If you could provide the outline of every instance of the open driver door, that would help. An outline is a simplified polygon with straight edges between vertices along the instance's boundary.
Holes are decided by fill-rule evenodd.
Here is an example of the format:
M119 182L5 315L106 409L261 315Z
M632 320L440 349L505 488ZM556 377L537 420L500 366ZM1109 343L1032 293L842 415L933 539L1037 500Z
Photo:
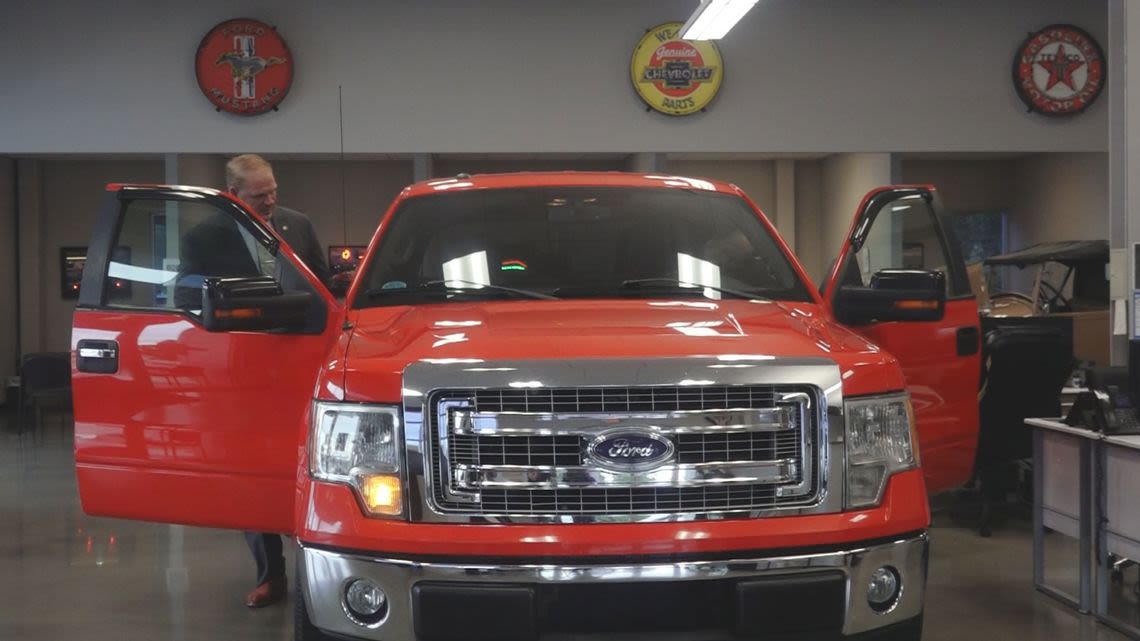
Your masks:
M875 189L864 197L823 291L824 299L837 319L896 357L902 366L914 408L921 460L929 493L964 485L972 475L978 440L979 421L978 396L980 373L980 323L976 298L972 292L957 242L942 218L935 190L927 186L894 186ZM944 282L945 295L942 309L922 315L919 307L930 302L894 300L894 304L915 305L917 320L883 320L891 314L876 315L860 305L891 287L908 287L917 282L932 282L938 278Z
M292 532L298 470L316 378L338 328L339 304L264 222L227 194L213 190L185 187L109 185L88 252L72 333L76 476L84 511L93 515L260 531Z

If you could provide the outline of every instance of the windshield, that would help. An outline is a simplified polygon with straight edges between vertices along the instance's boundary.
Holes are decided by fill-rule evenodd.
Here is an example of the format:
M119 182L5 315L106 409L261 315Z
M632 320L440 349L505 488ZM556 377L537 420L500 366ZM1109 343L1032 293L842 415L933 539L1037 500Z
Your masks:
M397 210L366 273L354 302L355 308L503 298L630 298L691 296L717 299L738 297L810 301L809 292L752 208L740 197L715 192L658 188L546 187L442 193L408 199Z

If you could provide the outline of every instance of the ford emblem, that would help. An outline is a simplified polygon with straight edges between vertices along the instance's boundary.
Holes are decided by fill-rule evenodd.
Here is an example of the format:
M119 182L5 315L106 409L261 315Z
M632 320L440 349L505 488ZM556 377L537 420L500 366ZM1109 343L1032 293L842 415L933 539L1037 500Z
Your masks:
M675 449L672 441L649 428L618 428L600 433L587 445L587 455L596 465L616 471L636 471L652 469L673 458Z

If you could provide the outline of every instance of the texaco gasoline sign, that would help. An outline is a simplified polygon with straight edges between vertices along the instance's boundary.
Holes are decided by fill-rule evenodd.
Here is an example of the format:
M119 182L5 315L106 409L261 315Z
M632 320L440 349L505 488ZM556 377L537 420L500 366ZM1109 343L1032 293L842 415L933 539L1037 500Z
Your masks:
M716 45L710 41L685 41L677 38L682 22L662 24L650 29L638 43L633 53L631 64L631 77L636 93L650 108L672 116L690 115L704 109L716 96L723 78L723 63Z
M1014 83L1018 93L1029 109L1050 116L1061 116L1079 113L1091 105L1101 91L1106 80L1105 58L1099 45L1088 33L1074 26L1057 24L1049 26L1029 35L1018 50L1013 66Z
M201 90L217 109L241 115L257 115L276 108L288 92L293 78L293 61L287 45L273 27L259 21L248 19L233 19L215 26L201 41L196 56L196 75Z

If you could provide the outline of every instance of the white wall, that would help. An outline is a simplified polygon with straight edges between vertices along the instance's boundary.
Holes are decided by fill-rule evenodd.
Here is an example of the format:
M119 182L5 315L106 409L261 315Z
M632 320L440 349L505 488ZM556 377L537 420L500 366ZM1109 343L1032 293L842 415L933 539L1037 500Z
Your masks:
M1017 196L1015 186L1016 168L1019 161L1013 158L1001 159L975 159L945 160L904 159L901 163L901 182L909 184L930 184L936 187L946 210L952 212L995 211L1011 211ZM1100 176L1099 181L1105 181L1107 176Z
M1074 154L1047 154L1031 156L1018 163L1016 169L1016 198L1010 223L1010 248L1019 248L1044 241L1065 240L1108 239L1108 159L1106 153L1078 153Z
M164 153L334 153L340 150L338 87L343 89L344 148L347 153L644 152L1104 151L1108 146L1104 100L1076 119L1056 120L1025 113L1009 78L1013 53L1028 31L1056 22L1076 23L1104 43L1107 29L1106 1L1024 0L946 2L938 0L765 0L720 45L727 71L723 89L706 113L680 119L647 112L631 88L628 62L638 38L653 24L686 18L696 4L690 0L527 0L328 1L286 0L240 5L224 0L173 3L139 0L99 3L44 0L6 3L0 26L0 77L10 89L0 104L0 153L139 152ZM199 91L192 72L197 42L216 24L243 15L277 25L297 61L294 84L280 111L252 118L217 113Z

